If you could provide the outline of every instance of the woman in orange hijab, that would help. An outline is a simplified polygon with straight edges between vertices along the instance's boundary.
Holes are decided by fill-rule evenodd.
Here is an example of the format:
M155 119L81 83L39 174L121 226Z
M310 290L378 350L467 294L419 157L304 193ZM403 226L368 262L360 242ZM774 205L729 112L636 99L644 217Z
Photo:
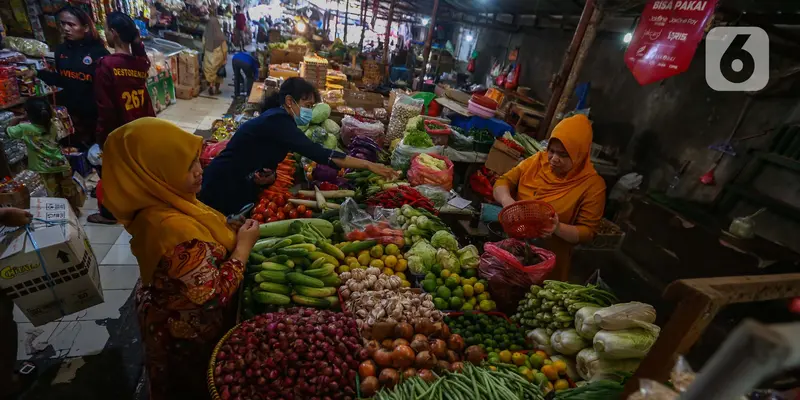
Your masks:
M545 246L556 254L556 266L551 274L551 278L563 281L568 281L571 252L575 244L592 240L602 218L605 204L605 182L596 172L590 159L590 153L593 135L590 120L584 115L576 115L563 120L554 128L546 152L540 152L528 158L498 179L494 187L494 199L505 207L519 200L539 200L549 203L556 211L553 227L546 235Z
M257 222L248 219L237 231L228 225L224 216L197 200L195 196L202 186L202 169L198 160L203 138L184 131L171 123L155 118L145 117L121 126L109 135L104 147L105 204L132 236L130 249L139 262L141 280L136 289L136 304L145 352L151 399L207 398L205 371L213 347L226 330L234 325L235 302L231 301L242 279L246 261L253 246L259 236Z

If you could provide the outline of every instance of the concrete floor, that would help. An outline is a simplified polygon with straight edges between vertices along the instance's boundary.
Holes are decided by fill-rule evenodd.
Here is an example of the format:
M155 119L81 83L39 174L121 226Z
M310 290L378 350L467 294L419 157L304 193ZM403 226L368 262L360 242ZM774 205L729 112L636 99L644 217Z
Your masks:
M131 254L129 242L130 236L121 225L110 226L86 223L87 216L97 212L97 199L89 198L84 205L80 219L100 264L100 273L105 299L104 303L35 328L15 306L14 316L18 329L18 360L29 360L37 365L39 375L35 385L20 399L72 399L80 397L84 400L116 398L129 399L146 399L142 374L142 351L137 320L133 306L133 289L140 276L136 258ZM171 121L187 131L208 130L215 119L220 118L228 109L232 101L232 73L229 62L226 82L221 86L222 94L210 97L207 92L191 100L179 100L157 116Z

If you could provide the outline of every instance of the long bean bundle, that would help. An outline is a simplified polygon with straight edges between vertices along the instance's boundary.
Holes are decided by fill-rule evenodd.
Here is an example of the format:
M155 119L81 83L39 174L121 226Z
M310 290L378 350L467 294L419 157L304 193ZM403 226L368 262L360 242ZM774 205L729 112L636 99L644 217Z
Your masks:
M438 379L430 383L426 382L418 377L407 379L390 390L385 388L374 397L378 400L473 400L477 399L496 400L544 400L544 395L538 386L529 382L513 371L503 368L492 370L466 363L460 373L445 373Z
M529 292L519 304L517 312L510 318L527 329L545 328L548 335L552 335L555 330L569 328L573 326L576 312L584 307L605 307L617 302L617 298L610 292L600 289L593 285L582 286L558 281L546 280L544 286L532 285Z

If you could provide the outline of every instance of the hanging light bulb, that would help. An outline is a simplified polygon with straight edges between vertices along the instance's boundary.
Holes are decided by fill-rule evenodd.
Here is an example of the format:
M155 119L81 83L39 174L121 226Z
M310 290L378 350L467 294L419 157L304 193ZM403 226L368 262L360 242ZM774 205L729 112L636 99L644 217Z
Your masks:
M422 18L422 24L423 26L427 26L428 25L430 21L429 18Z
M469 34L466 37L466 41L469 42L473 42L471 41L475 38L473 38L473 35Z
M307 25L303 22L302 21L297 24L296 29L299 33L303 33L306 31Z

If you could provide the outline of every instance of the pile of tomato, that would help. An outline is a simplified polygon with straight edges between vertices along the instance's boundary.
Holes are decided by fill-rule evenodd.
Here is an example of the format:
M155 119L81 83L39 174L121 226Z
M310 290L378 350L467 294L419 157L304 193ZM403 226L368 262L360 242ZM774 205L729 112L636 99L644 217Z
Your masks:
M287 193L279 193L274 191L264 190L258 203L252 212L251 218L259 222L271 222L289 219L306 218L312 218L312 210L307 209L306 205L297 205L293 204L288 201L292 196Z

